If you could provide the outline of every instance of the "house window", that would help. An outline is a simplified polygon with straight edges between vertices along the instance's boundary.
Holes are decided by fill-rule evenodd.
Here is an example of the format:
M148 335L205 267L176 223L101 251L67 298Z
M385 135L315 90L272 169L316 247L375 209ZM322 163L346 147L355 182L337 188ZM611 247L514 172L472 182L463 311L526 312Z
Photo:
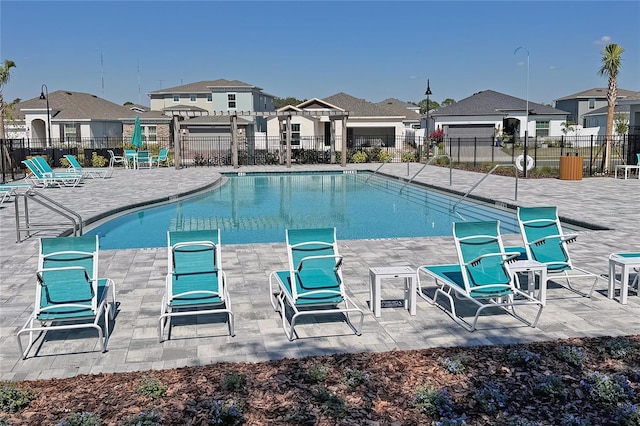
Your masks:
M596 99L592 98L590 100L589 98L588 104L588 108L590 109L594 109L595 107L595 100Z
M545 137L549 136L549 121L536 121L536 136L539 137Z
M76 136L77 136L75 124L66 124L65 122L64 129L64 140L67 142L76 142Z
M175 103L179 103L180 99L180 96L178 95L173 95L173 102Z
M207 102L211 103L212 101L212 93L208 93L207 96Z
M142 126L142 132L143 142L149 142L153 143L157 142L157 127L155 126Z
M291 126L291 144L294 145L300 145L300 124L298 123L292 123ZM281 140L283 144L286 144L287 128L286 123L283 123Z
M227 95L228 99L228 108L231 109L235 109L236 107L236 94L232 93L230 93Z
M191 94L190 97L190 102L196 102L197 100L197 95L195 94Z

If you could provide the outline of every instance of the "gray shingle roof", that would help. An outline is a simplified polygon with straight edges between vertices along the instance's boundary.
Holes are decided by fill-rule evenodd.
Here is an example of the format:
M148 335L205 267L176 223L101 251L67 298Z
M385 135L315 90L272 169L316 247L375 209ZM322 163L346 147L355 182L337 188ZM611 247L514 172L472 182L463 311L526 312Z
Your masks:
M350 117L387 117L392 116L403 117L407 114L398 115L392 114L384 108L378 105L363 99L359 99L345 93L341 92L323 99L324 101L348 111Z
M484 90L457 102L438 109L429 115L436 116L457 116L480 115L503 115L509 111L525 111L527 106L527 101L522 99L490 90ZM536 115L566 115L569 113L549 106L535 103L528 101L529 114Z
M227 89L249 89L254 88L258 90L263 90L260 88L238 80L216 79L218 80L211 80L196 82L150 92L149 95L156 94L164 94L187 93L191 94L204 93L211 93L212 88Z
M567 100L571 100L581 98L606 98L608 89L606 88L593 88L587 90L569 95L556 99L556 101ZM636 92L624 89L617 89L617 98L634 97L638 97L640 94L640 92Z
M389 98L376 104L381 107L388 111L390 115L397 116L404 116L406 121L414 121L419 122L421 116L419 113L419 107L396 99ZM417 109L408 109L412 107Z
M52 121L71 120L88 120L101 121L118 120L134 118L138 114L127 107L116 104L88 93L65 91L59 90L48 94L49 106L53 112ZM22 109L46 109L46 100L42 100L38 98L35 98L16 104L15 109L17 117L24 119L24 112L19 111Z

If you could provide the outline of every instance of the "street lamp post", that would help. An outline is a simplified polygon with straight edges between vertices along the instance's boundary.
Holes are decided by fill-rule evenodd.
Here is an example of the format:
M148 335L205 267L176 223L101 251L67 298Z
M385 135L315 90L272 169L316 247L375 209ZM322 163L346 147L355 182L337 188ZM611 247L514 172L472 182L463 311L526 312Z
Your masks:
M429 96L432 95L432 90L431 92L429 80L428 78L427 82L427 86L425 94L426 96L427 101L426 106L426 125L425 138L429 143L430 145L429 133L429 125L430 127L429 118L429 110L430 108L429 103L430 101ZM431 148L429 146L427 149Z
M529 111L529 58L529 50L525 47L520 46L514 51L514 55L521 49L526 50L527 58L527 64L526 87L526 118L525 131L524 152L523 154L524 158L523 163L526 165L528 162L528 129L529 123L528 119ZM528 171L526 167L524 167L524 177L527 178Z
M50 148L51 146L51 115L50 115L48 88L46 84L42 84L41 89L41 94L39 99L44 100L46 100L47 116L47 127L48 131L47 136L47 147Z

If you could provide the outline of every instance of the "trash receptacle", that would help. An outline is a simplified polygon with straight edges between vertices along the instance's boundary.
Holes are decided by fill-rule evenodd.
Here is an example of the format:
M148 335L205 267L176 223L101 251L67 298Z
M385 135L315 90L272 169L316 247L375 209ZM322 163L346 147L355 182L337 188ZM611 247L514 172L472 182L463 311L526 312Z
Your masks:
M560 180L582 180L583 174L583 157L577 155L573 156L567 155L560 158L559 170Z

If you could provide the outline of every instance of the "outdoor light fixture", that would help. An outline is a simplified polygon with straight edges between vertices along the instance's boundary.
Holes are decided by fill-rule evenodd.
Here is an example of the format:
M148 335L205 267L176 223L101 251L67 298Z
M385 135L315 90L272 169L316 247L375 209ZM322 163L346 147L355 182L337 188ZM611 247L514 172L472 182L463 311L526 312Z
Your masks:
M427 99L426 112L427 117L426 120L426 130L425 134L426 136L426 140L430 142L429 135L429 108L430 110L429 103L429 96L433 94L430 88L430 83L428 78L427 82L427 86L425 94Z
M42 84L41 89L41 94L39 99L42 100L46 100L47 116L47 126L48 130L47 137L47 147L51 147L51 118L49 105L48 92L48 88L46 84Z
M529 110L529 50L525 47L519 46L514 52L514 56L521 49L526 50L527 58L527 64L526 87L526 118L525 131L524 150L523 154L525 163L528 159L528 154L527 150L528 144L528 128L529 124L528 120ZM528 173L527 167L523 168L524 177L526 178Z

